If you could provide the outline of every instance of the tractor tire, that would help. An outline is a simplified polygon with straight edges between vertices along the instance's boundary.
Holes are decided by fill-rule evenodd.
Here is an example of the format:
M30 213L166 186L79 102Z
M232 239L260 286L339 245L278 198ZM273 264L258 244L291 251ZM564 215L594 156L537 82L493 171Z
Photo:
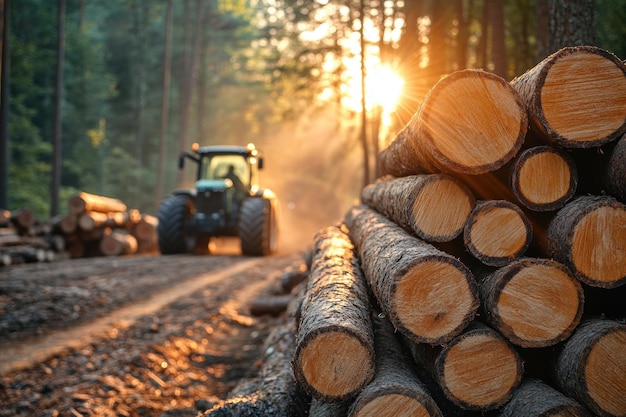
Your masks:
M276 208L273 200L252 197L243 201L239 214L239 236L241 240L241 250L243 255L252 256L267 256L277 252L278 229Z
M163 201L160 207L157 215L158 219L158 228L157 226L159 249L163 255L189 253L188 245L189 241L186 232L187 225L194 211L194 205L191 197L184 195L174 195Z

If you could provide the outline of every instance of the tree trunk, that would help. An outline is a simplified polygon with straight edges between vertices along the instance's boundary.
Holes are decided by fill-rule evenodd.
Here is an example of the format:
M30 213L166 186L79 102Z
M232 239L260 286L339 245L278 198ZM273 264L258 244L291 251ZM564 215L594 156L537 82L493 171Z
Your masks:
M362 267L369 284L381 307L398 331L414 342L435 344L444 343L460 333L465 326L472 320L478 307L476 285L472 274L467 267L454 257L437 249L433 246L408 234L399 226L365 206L355 206L346 214L346 223L350 231L350 236L360 255Z
M169 123L169 94L171 79L171 53L173 21L173 9L172 0L167 0L166 13L165 41L163 62L162 89L160 127L160 131L158 151L157 180L155 194L155 206L158 207L163 195L164 189L165 165L165 156L167 152L168 133Z
M583 311L584 297L582 286L565 266L552 260L540 258L522 258L483 277L479 282L479 288L482 305L489 323L510 341L520 347L533 348L552 346L568 338L579 323Z
M558 358L555 371L557 384L565 394L576 399L597 415L602 416L626 416L626 354L626 324L614 321L596 319L583 323L579 328L565 344Z
M543 246L547 255L568 266L575 274L578 279L588 285L606 288L613 288L626 283L626 258L625 254L626 242L626 205L617 201L609 196L581 196L570 202L557 212L549 224Z
M256 316L261 316L265 315L278 316L286 311L289 304L292 300L293 297L289 294L285 295L265 295L261 298L258 298L249 303L248 307L251 315Z
M127 207L123 202L118 199L82 192L77 195L73 196L69 199L69 210L71 214L78 215L87 211L91 211L104 213L115 212L122 212L126 211Z
M374 372L374 342L370 314L367 284L358 264L358 260L348 236L336 227L327 227L319 232L315 239L316 255L314 256L307 294L303 301L293 368L297 380L312 397L325 402L335 402L353 397L372 379Z
M516 386L520 383L523 372L522 361L514 348L496 331L479 322L473 322L460 334L444 346L413 345L409 346L415 360L429 372L431 377L435 380L448 400L462 409L484 411L496 409L507 402Z
M433 87L408 125L403 134L398 136L394 141L395 154L406 153L402 166L408 169L393 174L399 176L418 174L444 172L456 172L464 174L480 174L496 170L512 159L519 150L525 138L527 121L526 111L522 108L516 92L504 79L493 74L478 70L461 70L453 73L442 79ZM395 162L385 161L383 166L388 167ZM390 158L385 155L383 159Z
M353 417L386 415L390 416L407 415L423 417L432 416L442 417L441 412L422 383L413 371L410 365L410 359L405 353L396 337L393 326L387 319L375 317L374 321L376 358L376 371L373 381L362 390L354 401L350 408L348 416Z
M589 47L566 47L549 56L523 75L512 81L512 85L517 91L530 116L531 128L540 138L564 148L586 148L599 146L616 139L626 132L626 119L623 114L626 103L626 68L616 56L600 48Z
M412 230L418 238L431 242L443 242L452 240L461 233L471 211L475 205L475 198L469 189L461 182L446 174L433 174L398 178L388 178L369 185L362 190L362 198L363 202L407 230Z
M551 387L545 383L537 379L527 379L521 383L519 387L515 390L512 398L499 412L498 417L551 417L555 416L580 417L591 417L591 414L577 402Z
M529 247L532 240L532 225L524 213L517 205L506 200L484 200L478 202L464 226L464 245L471 255L486 265L497 267L503 266L522 256Z
M594 45L594 0L548 0L548 52L551 53L563 47L572 46Z
M491 43L492 51L492 59L494 67L493 72L497 75L507 80L508 71L507 64L507 56L505 44L504 0L492 1L489 3L490 21L492 29Z

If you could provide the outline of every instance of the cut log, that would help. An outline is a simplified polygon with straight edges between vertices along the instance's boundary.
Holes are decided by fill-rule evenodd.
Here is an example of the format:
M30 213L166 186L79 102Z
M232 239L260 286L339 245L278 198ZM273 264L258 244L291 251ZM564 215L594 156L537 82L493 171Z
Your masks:
M88 211L92 211L104 213L115 212L124 212L127 208L123 202L118 199L82 192L77 195L73 196L69 199L69 211L71 214L78 215Z
M321 230L315 237L315 253L306 296L303 301L293 368L297 381L312 397L325 402L336 402L355 396L374 376L374 343L366 281L358 264L358 260L348 236L336 227L328 227Z
M582 404L599 416L626 416L626 339L626 324L610 320L593 319L583 323L565 344L558 358L555 371L557 384L564 393L576 399Z
M280 275L280 289L282 293L287 294L291 293L293 289L303 282L307 280L309 276L309 270L306 264L304 263L296 267L290 267Z
M107 213L89 211L81 214L78 218L78 226L81 230L88 231L94 230L95 228L109 227L113 226Z
M55 217L53 220L53 230L65 235L70 235L74 234L77 230L78 226L78 219L76 215L69 214L64 216Z
M443 415L423 384L412 370L410 359L397 339L392 325L387 319L375 317L374 321L376 357L376 371L374 379L359 394L351 406L347 416L354 417L381 417L386 416L393 417L401 415L422 417Z
M582 196L571 201L558 211L548 226L546 240L542 243L547 255L570 267L579 280L589 285L607 288L612 288L626 284L626 204L618 202L614 198L607 196Z
M264 355L262 359L263 365L258 375L254 378L240 382L229 395L228 399L219 403L201 415L205 417L264 416L279 416L292 417L305 416L310 404L310 399L295 381L290 365L295 347L295 324L293 320L289 319L282 325L275 327L268 337L263 347Z
M154 216L146 214L141 214L139 219L133 227L132 232L138 241L147 242L154 242L157 237L157 233L158 219Z
M354 207L345 214L350 236L359 252L362 266L369 284L381 307L397 329L410 340L416 343L440 344L449 340L461 332L473 318L479 305L475 280L470 270L456 258L415 237L410 235L399 226L364 205Z
M345 403L327 403L313 399L308 413L308 417L345 417L348 411L349 404Z
M418 155L416 150L411 144L411 133L409 127L404 127L386 149L382 150L379 154L378 158L380 171L382 176L390 175L396 177L401 177L416 174L428 174L438 172L437 168L429 163Z
M524 206L533 211L553 211L562 207L575 193L578 181L578 173L573 159L566 152L551 146L536 146L523 151L515 158L511 178L511 188L517 200Z
M525 258L515 261L479 279L479 289L483 308L486 312L489 323L513 343L522 347L534 348L552 346L568 338L572 333L580 321L583 310L584 296L582 287L568 268L553 260L541 258Z
M249 310L251 315L256 316L263 316L265 315L278 316L287 310L287 308L293 297L289 294L285 295L262 296L262 298L258 298L249 303Z
M362 198L363 202L405 229L413 231L417 237L429 242L441 242L450 241L461 233L471 211L475 204L475 199L471 191L461 182L446 174L433 174L396 178L390 178L382 179L365 187L362 192Z
M509 83L496 75L479 70L460 70L442 78L430 91L401 135L397 136L390 147L396 155L403 154L403 158L414 157L411 162L403 160L393 174L397 176L444 172L455 172L469 174L479 174L496 170L512 159L519 150L525 138L527 127L527 113L522 107L516 92ZM386 168L394 164L389 156L385 155L380 159L385 160L382 166ZM405 171L401 170L405 167L410 167Z
M591 417L591 414L582 406L577 402L551 387L545 383L537 379L529 379L522 382L519 387L515 390L512 398L499 412L498 417Z
M35 218L34 214L29 208L24 208L19 210L11 212L11 222L18 232L20 234L29 234L35 223Z
M565 47L551 55L524 74L511 82L512 86L516 89L529 113L532 130L548 141L564 148L586 148L599 146L617 138L626 133L626 68L616 56L602 49L590 46Z
M512 202L505 200L489 200L487 201L479 201L469 217L464 227L464 244L467 250L477 259L486 265L498 267L503 266L522 256L527 250L532 240L532 225L522 210Z
M520 383L523 372L522 362L516 351L502 335L482 323L472 322L461 334L443 346L409 345L414 359L427 370L439 386L448 400L462 409L484 411L496 409L506 403L510 398L515 387Z
M602 178L602 182L608 193L623 202L626 202L626 135L624 135L617 143L611 152L606 163Z
M113 232L105 234L100 241L99 248L102 254L106 256L113 256L130 255L136 253L137 249L137 240L133 235L126 233L122 233L118 231L113 231Z

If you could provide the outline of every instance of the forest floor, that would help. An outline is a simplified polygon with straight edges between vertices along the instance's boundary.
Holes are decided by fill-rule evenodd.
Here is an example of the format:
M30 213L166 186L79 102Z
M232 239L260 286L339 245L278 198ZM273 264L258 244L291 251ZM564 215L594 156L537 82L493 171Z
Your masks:
M280 275L287 269L300 266L304 261L301 255L282 255L265 258L249 258L232 254L203 256L183 255L76 259L43 264L23 264L0 269L0 417L105 416L195 416L226 396L241 379L255 374L261 365L262 345L269 332L282 319L270 316L252 316L247 303L276 292Z

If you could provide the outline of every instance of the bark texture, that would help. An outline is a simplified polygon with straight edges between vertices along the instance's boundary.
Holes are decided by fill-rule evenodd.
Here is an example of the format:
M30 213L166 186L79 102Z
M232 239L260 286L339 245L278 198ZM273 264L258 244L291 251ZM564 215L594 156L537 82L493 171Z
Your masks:
M626 203L626 135L624 135L617 143L614 149L612 150L607 162L605 170L603 174L603 184L608 193L612 195L619 200Z
M414 342L435 344L444 343L460 333L465 326L472 320L478 307L477 291L474 278L470 270L456 258L415 237L410 235L399 226L364 205L353 207L346 215L346 224L349 229L349 234L359 253L362 267L370 287L377 299L379 304L399 332Z

